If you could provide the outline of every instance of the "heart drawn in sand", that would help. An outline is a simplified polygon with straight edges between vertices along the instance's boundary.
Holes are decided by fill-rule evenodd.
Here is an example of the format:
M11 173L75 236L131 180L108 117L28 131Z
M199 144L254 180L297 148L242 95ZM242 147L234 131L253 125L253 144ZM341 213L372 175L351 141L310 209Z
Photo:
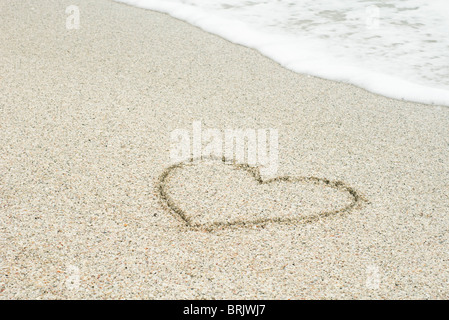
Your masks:
M189 226L198 229L212 229L218 227L254 225L263 225L271 222L286 223L309 222L328 216L347 213L362 203L363 198L357 191L340 181L331 181L326 179L314 177L299 177L285 176L264 180L261 176L258 168L240 164L229 164L219 160L189 161L168 167L159 178L157 191L165 207Z

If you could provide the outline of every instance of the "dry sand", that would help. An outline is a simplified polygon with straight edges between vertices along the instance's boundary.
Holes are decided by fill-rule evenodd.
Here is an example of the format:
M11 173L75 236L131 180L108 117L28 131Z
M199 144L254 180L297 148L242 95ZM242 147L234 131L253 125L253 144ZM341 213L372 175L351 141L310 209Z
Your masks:
M0 299L104 298L263 298L297 299L310 298L449 298L449 108L391 100L349 85L292 73L251 49L236 45L168 16L108 1L0 0L0 232ZM275 128L279 130L279 175L295 177L312 176L342 182L363 194L367 202L345 214L328 216L308 222L270 223L248 227L225 227L212 230L194 230L163 207L156 191L159 177L170 164L170 132L181 127L190 130L194 121L200 120L206 128ZM240 208L245 215L253 209L254 197L274 196L278 190L255 190L254 181L218 168L212 181L207 170L177 172L171 187L184 209L193 215L203 212L199 219L218 219L217 210L236 218L232 208ZM328 208L330 193L285 186L281 206L289 206L297 196L305 203ZM67 30L65 8L72 4L80 6L80 30ZM215 183L216 192L206 193L203 182ZM224 187L215 182L226 179L230 208Z

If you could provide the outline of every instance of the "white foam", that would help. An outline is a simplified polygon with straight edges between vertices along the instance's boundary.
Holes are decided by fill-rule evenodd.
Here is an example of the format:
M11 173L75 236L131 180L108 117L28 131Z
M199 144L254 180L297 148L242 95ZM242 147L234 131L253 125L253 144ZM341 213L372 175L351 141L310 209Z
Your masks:
M287 68L295 71L329 79L351 83L384 96L424 103L430 103L449 106L449 1L441 0L352 0L338 1L316 0L254 0L250 1L228 0L114 0L139 7L166 13L220 36L232 42L253 48Z

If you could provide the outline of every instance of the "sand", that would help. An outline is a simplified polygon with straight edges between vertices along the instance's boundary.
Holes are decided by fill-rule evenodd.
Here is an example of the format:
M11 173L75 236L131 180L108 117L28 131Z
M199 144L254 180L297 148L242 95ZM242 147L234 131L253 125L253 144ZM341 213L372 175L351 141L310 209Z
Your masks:
M169 16L108 1L4 1L0 1L0 240L0 299L211 299L445 299L449 298L449 108L398 101L376 95L351 85L293 73L251 49L238 46ZM268 222L258 225L221 227L210 230L190 227L165 206L158 192L159 177L170 165L171 131L182 128L191 130L193 121L201 121L204 128L276 128L279 132L279 176L312 177L345 183L367 200L343 214L322 216L312 221L275 222L276 212L299 204L320 212L346 206L347 199L330 191L286 185L261 189L239 171L231 172L217 163L213 175L206 169L176 171L169 187L180 206L200 223L210 223L226 217L246 219L254 213L255 202L268 211ZM67 30L65 8L70 5L80 6L80 29ZM214 184L215 192L208 192L205 183Z

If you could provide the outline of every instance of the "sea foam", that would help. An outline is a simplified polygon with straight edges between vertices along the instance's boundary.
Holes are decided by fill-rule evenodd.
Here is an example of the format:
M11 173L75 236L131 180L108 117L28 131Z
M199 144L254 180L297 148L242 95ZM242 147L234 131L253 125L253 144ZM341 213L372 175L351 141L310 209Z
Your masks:
M385 96L417 102L449 106L449 1L441 0L392 0L376 1L352 0L338 1L316 0L214 0L114 0L139 7L166 13L176 18L183 20L235 43L253 48L291 70L324 78L350 83Z

